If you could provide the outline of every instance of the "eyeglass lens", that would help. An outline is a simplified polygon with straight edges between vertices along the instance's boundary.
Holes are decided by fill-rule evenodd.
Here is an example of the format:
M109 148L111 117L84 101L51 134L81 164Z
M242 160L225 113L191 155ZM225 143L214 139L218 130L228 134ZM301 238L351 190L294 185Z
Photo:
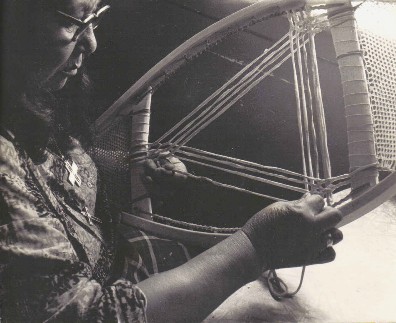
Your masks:
M108 9L106 6L103 11L99 11L97 15L93 17L83 26L79 28L73 38L75 40L88 29L89 29L91 25L93 30L94 30L98 27L102 20L104 15Z

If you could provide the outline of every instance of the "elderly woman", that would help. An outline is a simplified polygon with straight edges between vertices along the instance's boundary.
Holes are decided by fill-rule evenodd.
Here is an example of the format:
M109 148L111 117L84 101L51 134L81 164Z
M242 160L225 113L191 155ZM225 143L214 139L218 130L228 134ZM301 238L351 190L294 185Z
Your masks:
M84 63L97 47L94 29L109 8L98 0L3 0L4 32L2 112L0 143L1 176L0 223L1 319L5 322L78 321L101 322L124 321L130 322L141 321L160 322L202 320L227 297L242 285L257 278L263 270L333 261L336 254L326 242L330 233L335 244L342 239L342 233L333 227L342 218L338 211L326 206L320 196L309 196L295 202L275 204L254 215L241 230L222 242L182 265L134 284L128 275L122 274L119 268L123 268L134 248L121 252L108 208L103 207L103 195L96 200L99 184L95 164L86 152L90 142L85 107L87 79L83 71ZM71 176L75 167L79 167L79 176Z

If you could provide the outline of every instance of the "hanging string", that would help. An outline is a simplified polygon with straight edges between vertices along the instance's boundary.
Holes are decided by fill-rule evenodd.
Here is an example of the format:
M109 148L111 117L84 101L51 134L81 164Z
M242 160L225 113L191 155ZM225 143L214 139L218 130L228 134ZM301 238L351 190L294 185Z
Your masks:
M308 168L309 176L314 176L319 177L319 173L318 152L316 144L316 134L313 120L312 95L310 91L310 82L308 66L308 57L305 45L300 46L300 37L295 37L296 41L297 50L296 54L297 58L297 68L296 61L293 53L292 60L294 76L296 100L297 106L298 122L302 152L302 160L305 176ZM267 279L270 292L273 298L277 300L291 297L298 293L302 285L305 272L305 265L302 269L299 286L294 292L290 293L287 285L282 279L278 277L275 270L270 270ZM298 36L300 32L299 26L301 21L300 13L289 14L290 34L296 33ZM315 173L313 167L311 149L311 133L313 137L313 152L315 160ZM303 64L305 68L306 81L304 77ZM295 41L291 41L292 47ZM306 91L305 84L308 86ZM308 98L308 107L307 104L307 96ZM316 183L312 182L312 186Z
M300 280L299 284L297 288L294 292L289 292L287 284L278 276L275 270L269 270L267 278L267 281L270 293L272 297L276 300L281 300L285 298L290 298L297 294L299 291L301 289L305 274L306 266L302 266L302 271L300 276Z

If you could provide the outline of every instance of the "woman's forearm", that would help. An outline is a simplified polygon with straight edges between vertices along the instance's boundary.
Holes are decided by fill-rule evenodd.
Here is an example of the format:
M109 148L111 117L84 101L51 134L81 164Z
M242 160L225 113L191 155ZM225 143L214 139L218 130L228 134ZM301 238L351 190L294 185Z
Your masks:
M245 284L257 278L263 270L270 268L282 268L329 262L334 260L335 252L332 246L342 240L342 233L334 227L342 218L342 214L334 208L326 207L323 198L317 195L308 195L297 201L287 202L278 202L262 210L255 215L236 233L182 266L170 271L160 274L138 284L147 297L147 316L150 322L201 321L231 294Z
M247 236L242 232L238 232L230 237L181 266L172 270L154 276L138 284L147 297L147 316L149 322L201 321L226 299L230 295L240 287L257 278L261 272L262 268L255 250Z

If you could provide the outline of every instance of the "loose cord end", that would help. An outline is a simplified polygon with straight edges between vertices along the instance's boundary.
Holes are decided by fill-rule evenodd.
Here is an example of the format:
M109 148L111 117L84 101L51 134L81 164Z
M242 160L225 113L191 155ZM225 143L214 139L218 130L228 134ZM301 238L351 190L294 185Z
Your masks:
M275 269L270 270L267 277L267 281L269 288L270 293L273 298L278 301L280 301L286 298L291 298L298 293L302 286L303 281L305 273L306 266L303 266L302 269L299 285L295 291L290 293L288 290L288 286L287 285L277 274Z

